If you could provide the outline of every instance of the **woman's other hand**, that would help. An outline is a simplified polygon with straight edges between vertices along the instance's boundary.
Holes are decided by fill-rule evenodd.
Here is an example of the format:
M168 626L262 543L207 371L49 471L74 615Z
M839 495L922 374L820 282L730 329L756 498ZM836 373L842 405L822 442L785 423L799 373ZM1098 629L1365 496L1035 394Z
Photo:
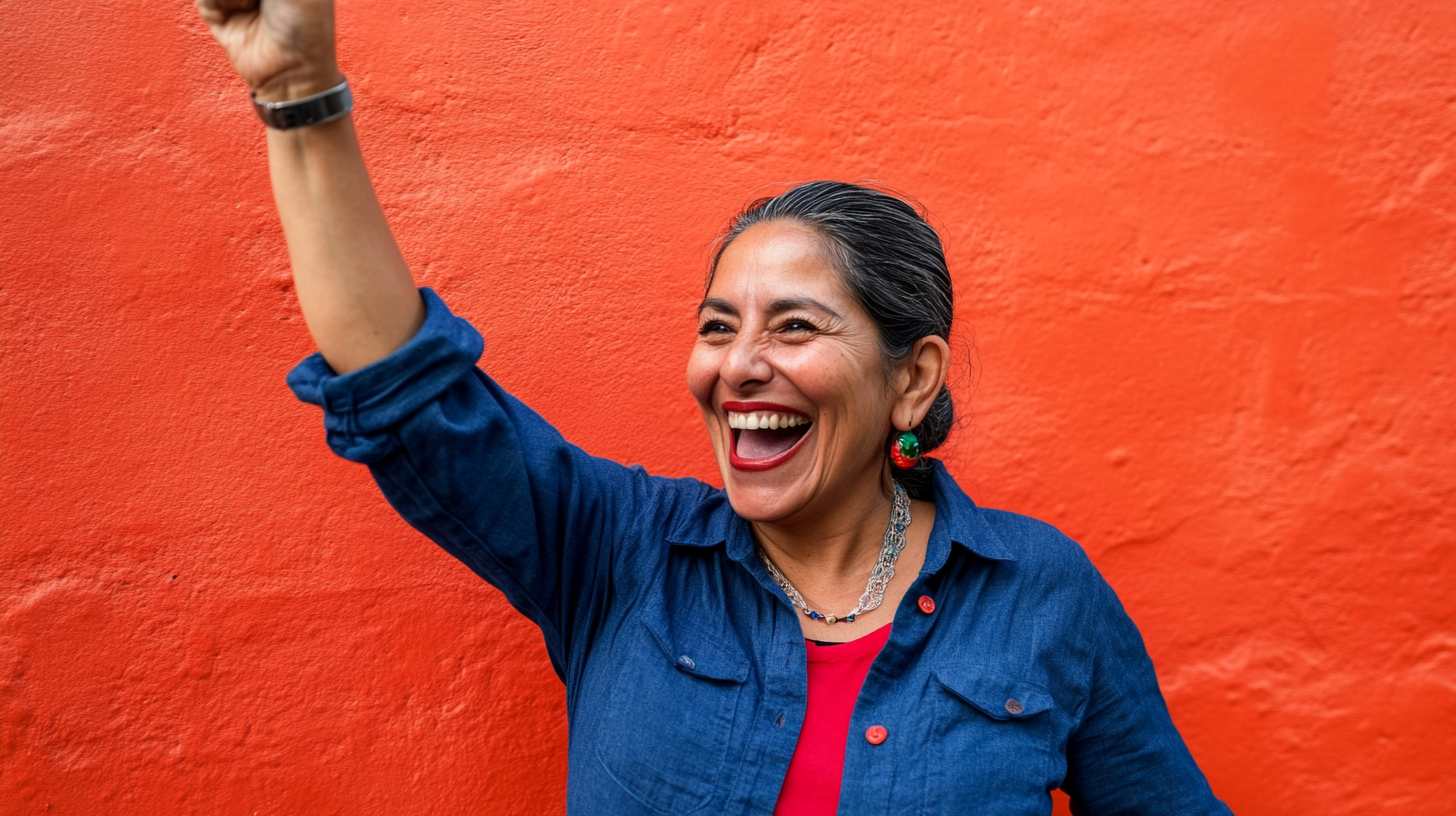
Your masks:
M282 101L296 99L325 91L342 81L335 55L333 0L196 0L197 8L234 67L261 101Z

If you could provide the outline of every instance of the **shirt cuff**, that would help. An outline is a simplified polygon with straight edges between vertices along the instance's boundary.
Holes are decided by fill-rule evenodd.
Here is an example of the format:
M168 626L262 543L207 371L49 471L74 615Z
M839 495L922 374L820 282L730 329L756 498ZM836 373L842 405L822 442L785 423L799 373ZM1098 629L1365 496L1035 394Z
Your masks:
M399 443L391 429L434 400L474 367L484 350L483 338L467 321L452 314L441 299L429 288L419 289L425 308L425 319L419 330L405 345L380 360L344 375L337 375L317 352L298 364L287 376L288 385L299 400L323 407L327 443L339 456L363 463L375 462L389 454Z

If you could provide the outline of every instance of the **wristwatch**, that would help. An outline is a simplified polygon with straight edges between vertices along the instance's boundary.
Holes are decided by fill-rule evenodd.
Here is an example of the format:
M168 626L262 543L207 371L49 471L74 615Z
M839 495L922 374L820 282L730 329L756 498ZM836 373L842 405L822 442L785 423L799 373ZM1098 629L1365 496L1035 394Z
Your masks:
M299 99L281 102L269 102L257 100L256 94L250 94L254 107L260 118L267 127L282 130L304 127L334 120L350 112L353 106L353 99L346 79L336 86L323 92Z

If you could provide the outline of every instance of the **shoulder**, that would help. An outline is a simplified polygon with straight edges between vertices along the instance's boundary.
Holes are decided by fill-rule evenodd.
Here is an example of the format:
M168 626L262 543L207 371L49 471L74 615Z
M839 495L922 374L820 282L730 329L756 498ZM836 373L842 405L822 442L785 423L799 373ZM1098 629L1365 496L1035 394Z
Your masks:
M1074 619L1104 602L1109 588L1081 545L1052 525L1029 516L1007 511L976 506L967 498L956 509L958 531L982 567L969 569L964 580L978 580L975 575L988 566L990 586L1014 596L1016 604L1024 609L1039 609L1048 614L1067 615Z
M1001 510L977 508L988 527L995 531L1015 559L997 566L1005 568L1008 587L1019 605L1058 620L1078 633L1078 638L1094 638L1108 620L1122 620L1126 615L1115 591L1079 544L1052 525L1028 516Z
M659 537L671 543L701 543L708 545L723 540L733 511L724 491L698 479L690 477L676 478L650 475L639 464L628 468L636 496L633 502L633 511L643 529L653 529Z
M933 473L937 519L936 525L943 528L947 537L983 562L995 565L994 572L1006 579L1021 581L1032 579L1044 581L1093 576L1096 572L1086 554L1078 544L1052 525L1028 516L1002 510L985 508L976 504L938 460Z
M1093 577L1097 572L1085 551L1080 545L1053 525L1032 517L1008 511L978 507L976 511L1011 553L1020 567L1040 574L1071 577L1076 576Z
M686 518L697 518L704 515L711 515L720 508L730 508L724 490L692 477L666 477L649 474L639 464L630 467L645 489L654 497L655 501L663 504L668 511Z

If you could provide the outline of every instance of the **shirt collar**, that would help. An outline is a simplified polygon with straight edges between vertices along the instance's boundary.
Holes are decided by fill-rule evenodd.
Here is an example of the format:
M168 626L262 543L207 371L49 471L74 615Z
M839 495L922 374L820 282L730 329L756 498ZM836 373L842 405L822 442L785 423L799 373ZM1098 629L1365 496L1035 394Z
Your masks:
M952 478L939 460L932 460L936 515L928 546L924 570L928 573L938 571L948 559L951 544L957 544L985 559L1001 561L1017 560L1014 552L986 521L981 511ZM671 544L695 547L710 547L726 542L729 557L742 564L754 555L752 537L747 523L733 511L724 491L720 489L708 493L698 512L680 518L667 537Z
M950 475L941 461L932 459L936 517L928 547L923 571L927 573L938 571L945 563L949 555L949 543L960 545L982 558L999 561L1016 561L1017 557L1008 544L986 521L983 513Z

